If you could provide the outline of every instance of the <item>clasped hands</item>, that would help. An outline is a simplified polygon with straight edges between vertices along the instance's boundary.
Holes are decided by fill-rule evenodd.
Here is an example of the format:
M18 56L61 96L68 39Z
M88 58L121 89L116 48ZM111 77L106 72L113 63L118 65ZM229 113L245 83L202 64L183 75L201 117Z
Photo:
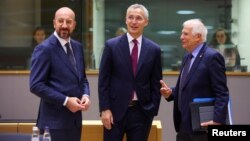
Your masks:
M76 97L68 97L68 100L66 106L70 111L74 113L78 111L84 111L88 110L89 107L91 103L89 97L90 96L83 95L81 99L80 99Z

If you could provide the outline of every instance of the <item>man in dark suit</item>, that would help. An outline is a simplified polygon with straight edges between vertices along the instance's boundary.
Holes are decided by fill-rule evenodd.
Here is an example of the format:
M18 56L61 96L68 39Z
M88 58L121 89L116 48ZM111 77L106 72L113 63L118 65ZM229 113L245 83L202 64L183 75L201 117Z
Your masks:
M177 83L176 87L170 88L161 80L162 87L161 90L161 94L165 97L168 102L174 100L174 122L175 128L177 132L177 141L207 141L207 136L206 132L193 132L191 122L191 116L189 104L191 103L194 98L202 98L215 97L215 109L213 119L212 121L205 122L201 124L203 126L225 124L226 123L227 107L229 96L225 71L226 71L223 56L219 53L213 49L209 48L206 43L207 29L201 21L197 19L192 19L184 22L182 32L180 38L182 43L182 47L187 51L187 55L185 55L183 60L182 67ZM189 57L190 59L190 67L185 67L187 66ZM185 69L189 71L185 79Z
M104 126L104 141L122 141L125 132L128 141L147 141L153 119L158 113L161 95L160 90L161 86L159 82L162 78L161 55L160 46L142 35L144 27L148 26L148 11L142 4L133 4L127 10L126 17L126 21L128 33L119 36L106 41L104 50L100 66L99 79L98 85L99 91L99 104L102 122Z
M43 133L45 126L48 126L50 130L52 140L57 141L80 141L81 136L82 116L82 111L87 110L90 104L89 96L90 94L88 81L86 77L85 70L83 52L83 47L79 42L70 38L70 36L75 28L76 24L74 11L67 7L62 7L56 11L55 16L53 20L55 31L50 37L36 47L32 56L32 60L30 78L30 91L41 98L37 122L37 125Z

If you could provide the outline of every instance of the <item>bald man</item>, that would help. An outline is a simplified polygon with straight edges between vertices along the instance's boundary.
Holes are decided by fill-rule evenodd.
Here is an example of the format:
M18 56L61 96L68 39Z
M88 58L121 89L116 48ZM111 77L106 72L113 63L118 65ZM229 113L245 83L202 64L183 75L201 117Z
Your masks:
M30 91L37 96L41 98L37 121L37 125L43 134L45 126L48 126L51 133L51 137L53 141L80 141L81 136L82 116L82 111L87 110L90 104L89 96L90 94L88 81L86 77L85 71L83 51L83 46L78 41L74 40L70 37L76 26L75 13L69 7L62 7L56 11L53 22L55 31L50 37L36 47L32 55L32 60L30 78Z

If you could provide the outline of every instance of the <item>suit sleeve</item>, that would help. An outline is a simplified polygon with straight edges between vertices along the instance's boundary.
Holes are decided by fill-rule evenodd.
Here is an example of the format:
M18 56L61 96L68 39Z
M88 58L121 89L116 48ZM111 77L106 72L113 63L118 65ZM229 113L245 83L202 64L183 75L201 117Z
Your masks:
M105 110L110 109L109 100L110 87L110 83L112 68L112 55L111 51L109 47L106 42L104 49L102 56L102 57L99 70L98 90L99 98L99 108L100 112Z
M47 84L48 78L47 80L50 70L50 54L48 50L49 49L44 46L40 45L36 47L32 56L32 60L30 76L30 91L39 97L40 97L47 100L46 101L62 106L64 101L66 98L66 96L48 86Z
M226 71L224 59L219 53L216 53L212 59L210 64L209 67L211 82L213 91L215 94L215 98L216 98L215 102L214 119L212 119L216 122L220 123L225 124L226 120L227 110L227 106L229 98L229 94L227 84L227 80L225 72Z
M161 97L160 90L161 86L160 84L160 80L162 80L162 71L161 54L160 48L161 47L157 46L156 56L156 60L155 65L153 71L153 75L151 76L152 96L153 102L156 109L156 111L155 115L159 114L158 113Z

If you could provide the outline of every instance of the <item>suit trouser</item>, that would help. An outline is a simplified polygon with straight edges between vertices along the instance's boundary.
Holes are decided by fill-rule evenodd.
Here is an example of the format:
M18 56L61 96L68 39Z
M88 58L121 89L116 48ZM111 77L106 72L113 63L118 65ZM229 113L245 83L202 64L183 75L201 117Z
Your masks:
M146 113L144 113L139 105L135 105L135 106L130 107L129 106L126 114L122 120L118 122L113 124L111 130L106 130L108 129L104 128L104 141L122 141L124 135L126 132L127 141L147 141L151 127L153 118L151 119L144 114Z
M178 132L176 136L176 141L207 141L208 139L207 134L206 132L194 133L188 133Z
M82 129L81 127L73 126L72 128L66 129L50 129L51 136L51 140L54 141L80 141L81 139L81 129Z

